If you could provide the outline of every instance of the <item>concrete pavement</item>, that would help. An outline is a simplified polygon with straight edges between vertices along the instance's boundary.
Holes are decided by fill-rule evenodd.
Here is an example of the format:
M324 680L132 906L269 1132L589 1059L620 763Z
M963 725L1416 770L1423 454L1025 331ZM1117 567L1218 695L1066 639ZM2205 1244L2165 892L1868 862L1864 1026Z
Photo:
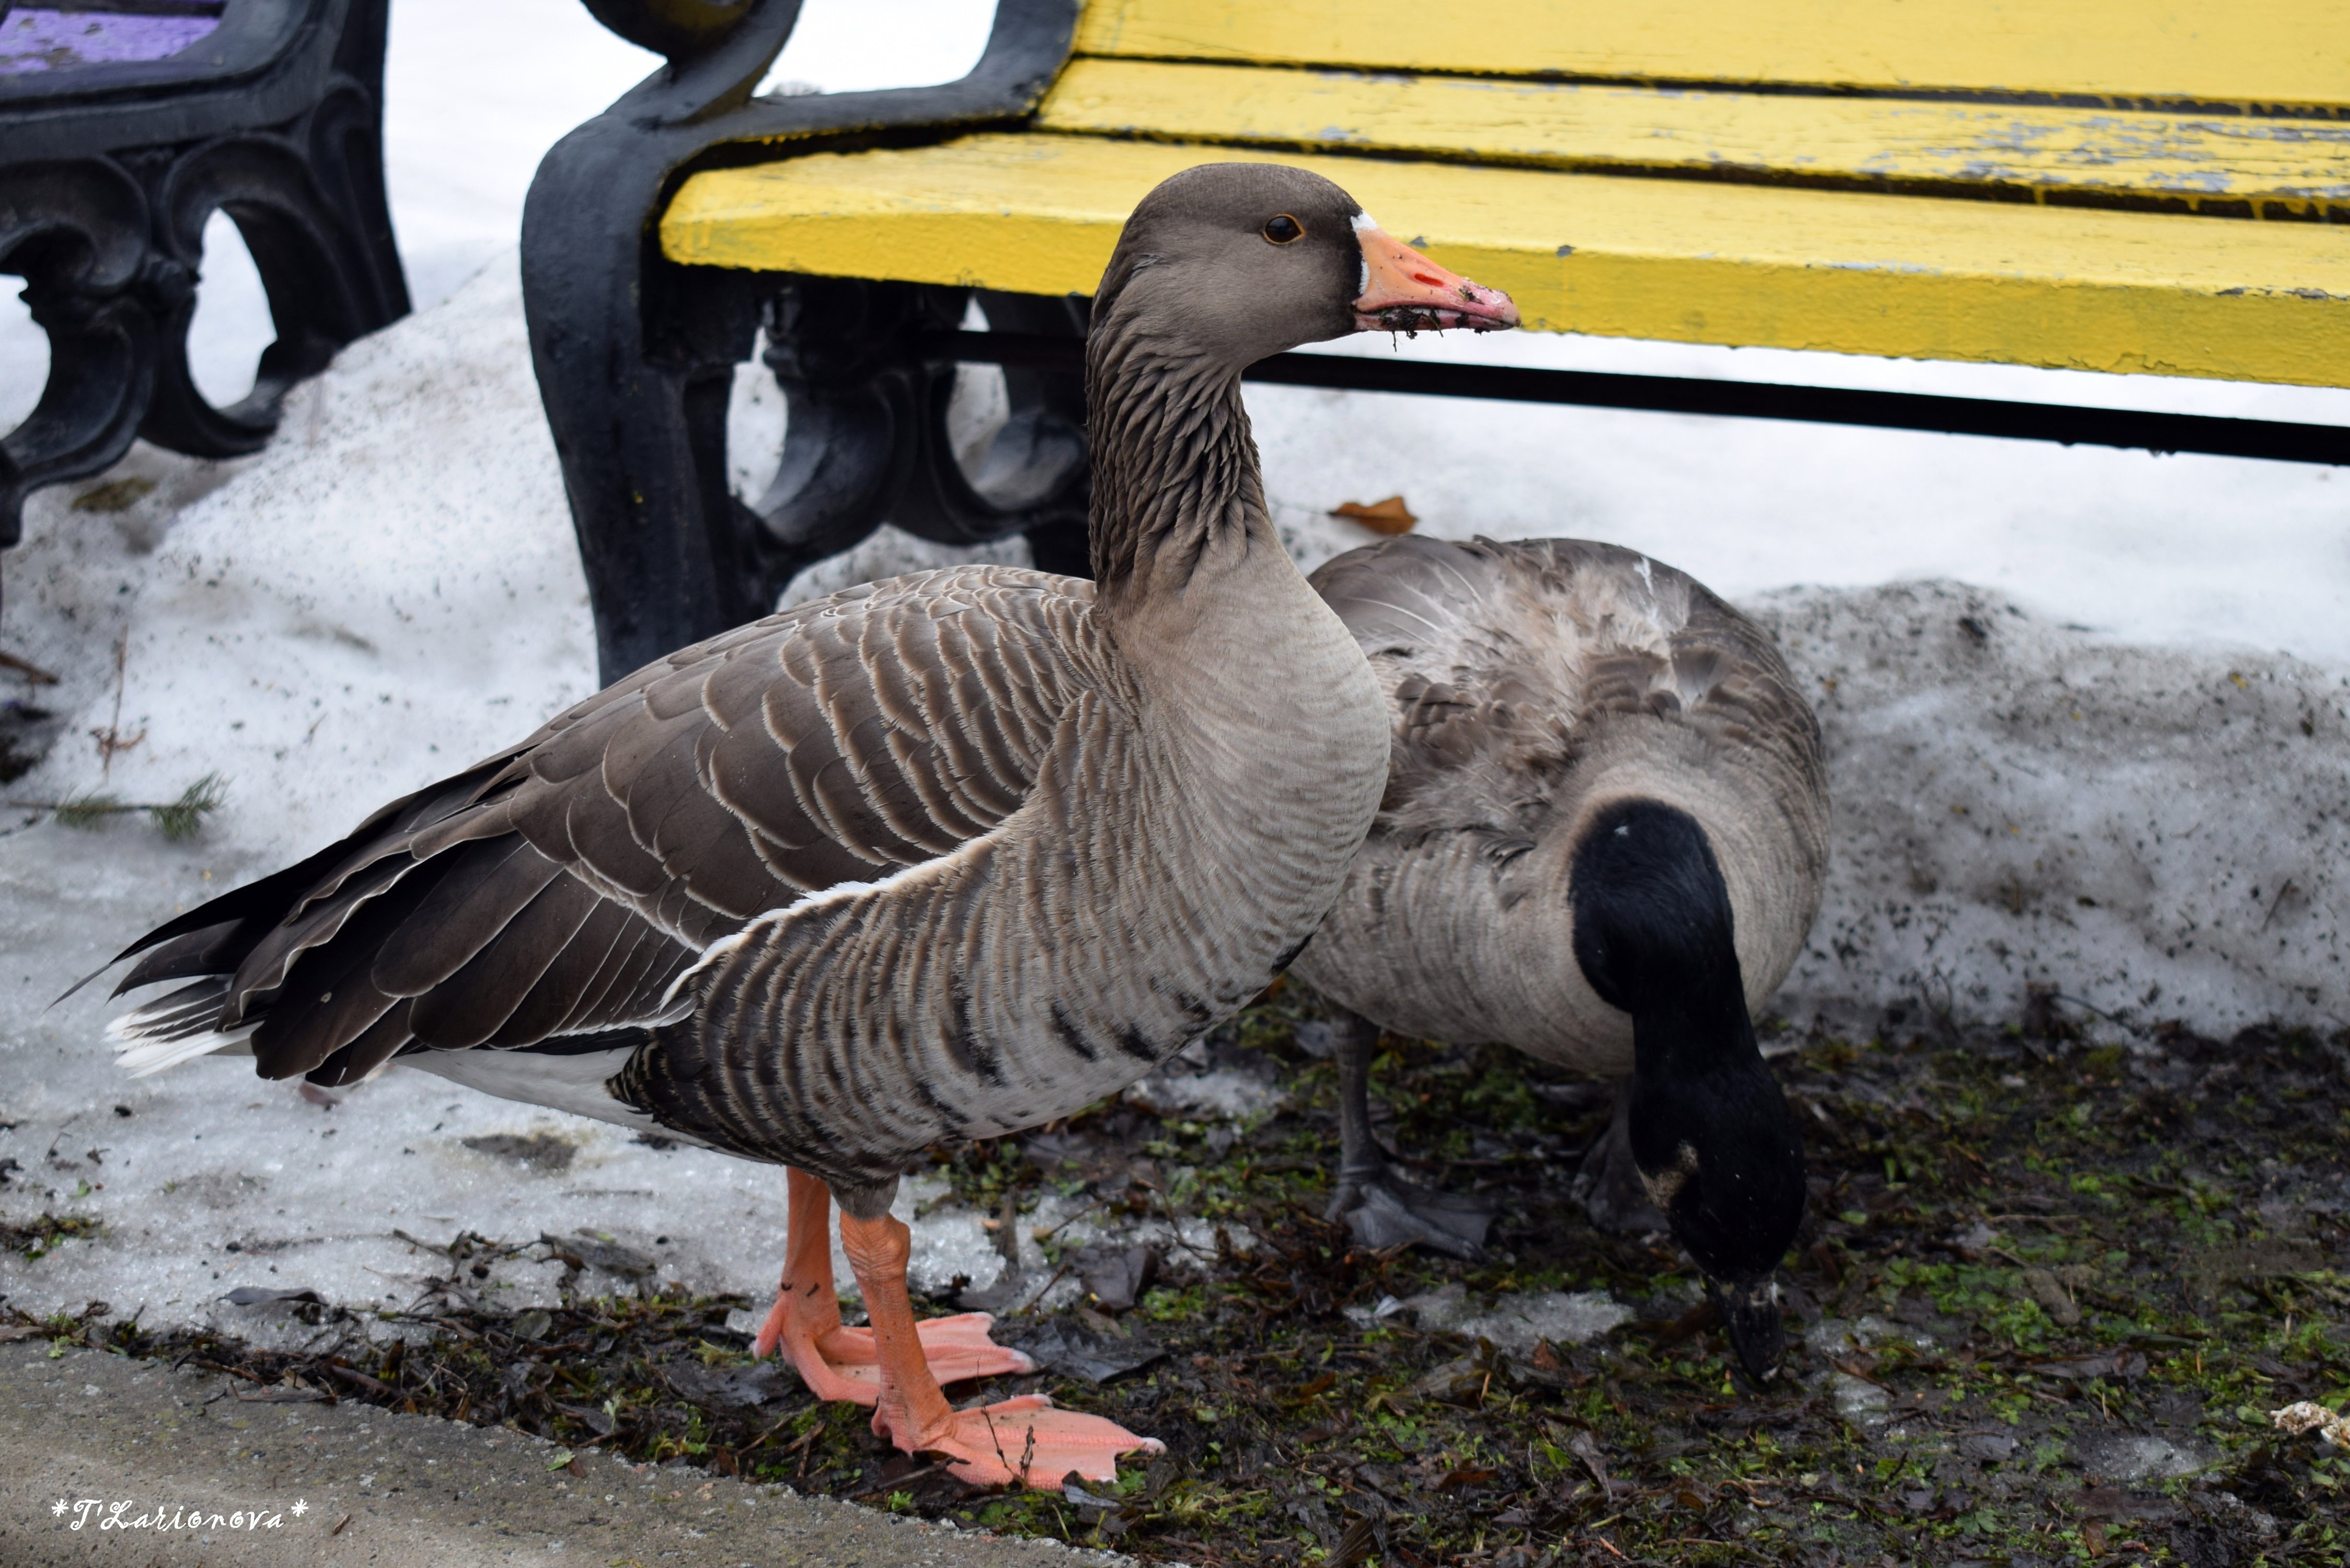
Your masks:
M228 1378L76 1347L55 1355L45 1340L0 1345L0 1563L10 1568L234 1563L263 1568L463 1568L523 1562L645 1568L660 1563L734 1568L1105 1568L1132 1560L1038 1542L1008 1540L676 1468L636 1467L591 1452L561 1463L562 1449L526 1435L348 1404L272 1404L241 1398Z

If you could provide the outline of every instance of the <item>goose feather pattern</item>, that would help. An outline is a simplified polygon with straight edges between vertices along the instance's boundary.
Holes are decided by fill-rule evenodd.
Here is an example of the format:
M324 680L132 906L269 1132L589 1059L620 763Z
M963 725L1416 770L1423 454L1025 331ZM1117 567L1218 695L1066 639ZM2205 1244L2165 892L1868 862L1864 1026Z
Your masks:
M1568 539L1463 544L1409 535L1337 556L1312 579L1357 639L1390 699L1393 738L1389 781L1375 827L1328 921L1295 967L1316 989L1396 1032L1458 1043L1506 1043L1561 1066L1612 1076L1632 1070L1631 1016L1600 1000L1575 961L1564 896L1583 824L1614 801L1645 797L1681 808L1704 826L1730 892L1749 1008L1761 1007L1799 955L1818 905L1828 855L1825 771L1816 721L1767 633L1682 572L1617 546Z
M894 579L816 601L682 652L558 716L517 747L382 810L340 845L158 932L123 988L234 966L130 1012L116 1027L134 1070L244 1042L265 1075L347 1085L397 1059L501 1093L572 1086L565 1108L587 1109L563 1054L619 1050L630 1062L597 1113L860 1185L884 1179L940 1137L984 1137L1063 1115L1118 1088L1246 1000L1311 928L1361 817L1335 800L1278 802L1280 773L1345 776L1364 739L1344 716L1241 702L1204 748L1194 725L1151 724L1139 685L1106 646L1088 582L983 566ZM1177 845L1192 851L1166 903L1127 908L1115 887ZM1229 799L1274 785L1270 819L1199 807L1177 776ZM1297 656L1331 666L1295 688L1344 687L1346 647L1326 635ZM1154 976L1109 961L1137 940L1180 961ZM476 1050L546 1054L546 1063L461 1064L438 1054ZM972 919L1010 894L1017 922ZM1247 737L1253 708L1280 733Z

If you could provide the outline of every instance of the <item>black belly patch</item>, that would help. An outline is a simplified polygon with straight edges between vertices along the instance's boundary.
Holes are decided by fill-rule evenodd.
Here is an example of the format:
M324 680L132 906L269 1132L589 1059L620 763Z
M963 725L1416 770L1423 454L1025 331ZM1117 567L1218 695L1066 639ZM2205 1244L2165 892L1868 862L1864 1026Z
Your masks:
M1114 1042L1121 1052L1137 1060L1154 1065L1159 1061L1159 1054L1148 1035L1137 1025L1128 1023L1113 1033Z

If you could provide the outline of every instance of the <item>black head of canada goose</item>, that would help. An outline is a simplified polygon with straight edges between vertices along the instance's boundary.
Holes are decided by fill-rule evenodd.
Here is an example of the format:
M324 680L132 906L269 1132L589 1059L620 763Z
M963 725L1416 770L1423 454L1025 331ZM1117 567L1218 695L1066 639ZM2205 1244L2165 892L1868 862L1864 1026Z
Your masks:
M1609 1133L1586 1164L1596 1215L1654 1207L1706 1275L1743 1366L1759 1381L1773 1373L1782 1344L1773 1273L1800 1225L1805 1197L1804 1158L1793 1115L1758 1049L1752 1018L1798 957L1822 894L1828 807L1817 722L1767 634L1685 575L1622 548L1570 540L1461 544L1409 536L1349 553L1321 567L1313 581L1355 634L1389 696L1394 753L1382 811L1331 915L1294 968L1352 1016L1340 1021L1343 1164L1335 1210L1374 1246L1416 1241L1465 1256L1476 1252L1487 1218L1475 1205L1403 1182L1391 1172L1367 1122L1367 1074L1379 1029L1459 1044L1507 1044L1560 1066L1632 1078Z
M785 1280L756 1348L786 1350L817 1394L877 1405L875 1426L906 1449L946 1453L971 1480L1114 1479L1116 1454L1157 1444L1033 1397L957 1413L938 1381L1032 1368L976 1314L915 1324L905 1287L908 1229L889 1214L899 1176L937 1141L997 1136L1068 1115L1130 1083L1260 991L1319 923L1370 823L1388 769L1385 704L1359 649L1289 561L1268 519L1237 379L1252 360L1367 327L1513 326L1513 306L1388 239L1328 180L1282 166L1197 167L1152 191L1129 219L1100 288L1087 348L1096 583L993 566L944 570L858 587L680 650L561 714L521 743L379 810L345 840L151 931L120 956L144 955L119 988L182 981L112 1025L125 1068L145 1074L213 1051L251 1055L261 1076L348 1085L396 1063L504 1095L791 1167ZM840 1324L827 1229L835 1197L872 1327Z

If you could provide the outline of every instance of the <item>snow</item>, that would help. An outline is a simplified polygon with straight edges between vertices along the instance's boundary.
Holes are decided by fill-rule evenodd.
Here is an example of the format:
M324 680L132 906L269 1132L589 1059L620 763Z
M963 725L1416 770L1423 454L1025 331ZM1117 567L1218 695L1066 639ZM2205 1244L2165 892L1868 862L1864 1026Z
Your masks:
M397 223L420 310L293 395L280 436L254 458L211 464L138 447L112 474L119 510L72 508L95 481L37 494L5 572L0 648L58 673L53 688L0 677L0 694L41 702L61 739L46 763L0 794L33 801L102 785L137 802L170 800L207 773L226 776L226 805L194 842L173 846L136 818L91 834L0 819L0 1217L87 1212L109 1229L34 1262L0 1257L0 1293L36 1311L104 1298L120 1312L294 1335L299 1317L220 1302L235 1286L307 1287L346 1303L409 1300L441 1261L394 1237L608 1235L699 1289L763 1292L781 1261L781 1173L393 1072L328 1111L224 1059L126 1083L101 1043L102 988L48 1001L149 925L340 834L374 806L512 741L595 684L591 631L562 492L527 360L514 254L521 197L540 151L650 67L568 0L400 0L392 23L389 168ZM2167 1015L2218 1029L2272 1013L2340 1024L2350 526L2331 470L1864 431L1257 388L1249 393L1278 522L1306 565L1371 537L1327 509L1400 492L1431 534L1586 534L1647 549L1771 617L1824 712L1837 797L1835 877L1814 942L1781 1009L1863 1019L1920 1001L1954 1017L2012 1017L2027 981L2056 980L2122 1033ZM1592 340L1355 341L1341 349L2080 400L2350 423L2350 394ZM983 5L813 0L775 77L842 88L952 77L978 52ZM267 327L256 285L221 236L198 317L199 377L234 396ZM976 1215L946 1205L917 1224L916 1283L993 1280L1003 1263ZM1146 1092L1202 1116L1260 1115L1281 1086L1205 1058L1169 1069ZM795 597L946 557L889 529L794 587ZM0 423L31 407L46 356L16 306L0 319ZM738 378L738 483L753 490L783 421L772 387ZM1030 1231L1067 1220L1066 1242L1101 1239L1073 1200L1054 1199L1020 1225L1024 1278L1049 1278ZM495 1266L489 1298L526 1306L552 1290L553 1265L521 1257ZM990 380L974 374L961 418L983 440ZM569 1156L524 1161L495 1151L546 1135ZM910 1181L900 1214L940 1195Z
M1774 631L1820 716L1828 753L1833 818L1829 885L1808 946L1774 1005L1789 1018L1850 1027L2014 1019L2031 983L2055 987L2094 1039L2141 1044L2147 1027L2171 1017L2219 1034L2272 1017L2335 1030L2350 1024L2350 680L2335 669L2248 649L2129 646L2055 625L1982 589L1941 581L1856 590L1787 589L1749 602Z
M1500 1352L1519 1357L1530 1356L1540 1343L1571 1346L1598 1339L1632 1317L1632 1311L1604 1292L1498 1293L1487 1312L1471 1312L1465 1285L1458 1282L1394 1303L1394 1310L1410 1310L1422 1331L1455 1333L1466 1338L1485 1340ZM1387 1310L1384 1303L1368 1316L1371 1322Z

